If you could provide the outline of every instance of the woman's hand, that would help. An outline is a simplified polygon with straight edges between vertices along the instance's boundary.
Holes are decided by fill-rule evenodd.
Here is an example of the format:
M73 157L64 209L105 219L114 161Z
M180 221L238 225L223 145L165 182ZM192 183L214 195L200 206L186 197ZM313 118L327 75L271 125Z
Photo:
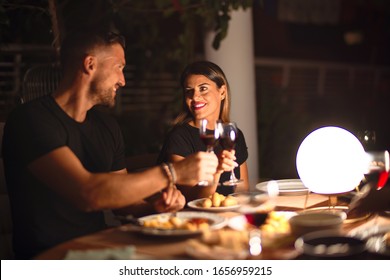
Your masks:
M234 168L238 166L238 165L235 160L236 160L235 154L235 150L230 150L232 151L227 150L223 150L218 156L218 162L217 173L221 174L224 172L232 171Z

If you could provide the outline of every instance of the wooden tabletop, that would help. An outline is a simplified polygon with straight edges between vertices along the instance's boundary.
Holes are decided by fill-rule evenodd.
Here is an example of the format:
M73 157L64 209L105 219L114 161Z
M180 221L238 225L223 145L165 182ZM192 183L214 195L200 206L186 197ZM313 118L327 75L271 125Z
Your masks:
M172 237L168 236L152 236L129 230L128 225L123 225L85 236L79 237L56 246L38 255L35 259L64 259L69 251L78 251L99 249L116 248L133 245L136 249L136 253L139 258L160 259L191 259L191 257L187 252L188 245L191 239L201 239L200 235L188 237L188 236L183 237L177 236ZM276 210L302 210L306 204L306 208L328 205L328 197L316 194L311 194L308 197L304 196L280 196L275 199ZM299 257L299 254L294 247L294 238L290 237L283 245L269 248L265 247L260 255L247 257L250 259L292 259ZM357 227L370 226L373 220L367 217L351 223L345 223L343 230L348 231ZM226 217L231 217L239 214L234 212L217 213ZM380 222L385 223L390 225L390 218L381 218ZM232 229L223 228L218 231L227 231Z

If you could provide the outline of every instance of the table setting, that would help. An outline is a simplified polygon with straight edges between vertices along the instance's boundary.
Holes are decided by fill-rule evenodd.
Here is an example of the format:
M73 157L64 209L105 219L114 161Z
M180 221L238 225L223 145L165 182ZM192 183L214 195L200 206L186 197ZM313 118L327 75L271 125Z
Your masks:
M389 155L387 151L371 153L365 152L357 138L347 131L337 127L324 127L313 132L305 138L297 152L297 170L300 178L269 180L257 183L251 191L223 195L216 192L208 197L187 202L187 206L181 211L174 213L162 213L136 218L129 216L121 218L123 225L90 235L80 237L50 249L38 256L37 259L93 258L94 254L103 258L130 258L128 252L138 257L148 259L292 259L390 259L390 216L384 211L364 212L364 215L356 216L356 211L363 200L373 194L377 195L387 187L386 183L389 170ZM373 173L380 174L380 186L375 182L365 182L366 175ZM340 149L335 149L335 145L340 145Z
M174 214L166 213L145 216L137 219L137 224L132 221L116 227L94 234L77 238L48 250L37 257L39 259L75 259L94 258L113 259L119 258L128 259L240 259L320 259L325 257L319 253L324 252L323 245L317 248L317 255L308 253L303 250L303 245L296 241L303 238L305 242L314 238L307 234L319 233L303 223L304 231L297 234L292 233L290 221L295 217L304 216L305 212L302 205L305 195L290 196L290 200L287 206L283 205L285 196L278 195L272 199L272 208L263 206L264 201L258 205L250 205L263 215L258 223L247 220L250 216L239 210L218 212L197 210L188 207ZM382 216L375 222L379 225L378 231L368 234L373 227L374 221L372 217L353 223L337 220L336 232L328 232L332 237L345 236L376 244L385 242L384 236L390 231L390 217ZM183 224L192 219L207 223L207 227L194 229L183 229L178 222L177 228L155 229L163 225L172 218L179 218ZM313 201L309 208L328 204L328 196L310 193L307 201ZM372 249L364 249L370 254L369 258L387 258L387 246L385 252L382 248L376 252ZM319 230L323 232L335 228L332 222ZM132 254L123 254L124 247L132 246ZM327 254L326 259L341 257L337 255ZM346 249L337 243L340 250ZM349 254L341 258L351 258ZM367 255L359 255L365 259Z

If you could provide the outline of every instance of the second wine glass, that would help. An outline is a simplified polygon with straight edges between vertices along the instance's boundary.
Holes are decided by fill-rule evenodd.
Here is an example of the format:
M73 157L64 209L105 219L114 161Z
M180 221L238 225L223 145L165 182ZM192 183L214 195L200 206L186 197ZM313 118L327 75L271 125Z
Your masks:
M237 126L235 122L228 122L222 124L222 132L220 136L220 143L223 149L231 151L235 149L236 142L238 137L238 130ZM231 172L230 179L227 181L223 182L223 185L228 186L234 186L244 181L235 177L234 168Z

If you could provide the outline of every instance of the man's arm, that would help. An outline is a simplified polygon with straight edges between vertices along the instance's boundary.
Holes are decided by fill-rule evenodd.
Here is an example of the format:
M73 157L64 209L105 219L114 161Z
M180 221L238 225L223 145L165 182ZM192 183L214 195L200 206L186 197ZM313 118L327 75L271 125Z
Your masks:
M369 213L386 211L390 211L390 184L388 183L381 190L377 190L376 186L376 182L370 182L363 187L360 193L355 196L351 202L349 206L348 215L359 215Z
M125 172L103 173L92 173L86 170L82 164L72 151L67 147L60 147L32 162L28 167L32 173L50 188L68 199L79 208L85 211L91 211L105 209L115 209L125 207L132 204L137 203L141 200L167 187L169 183L168 178L159 165L139 173L129 174L125 174ZM217 164L216 157L203 152L190 156L187 160L173 164L177 174L177 183L185 185L194 185L201 180L210 180L215 172Z

